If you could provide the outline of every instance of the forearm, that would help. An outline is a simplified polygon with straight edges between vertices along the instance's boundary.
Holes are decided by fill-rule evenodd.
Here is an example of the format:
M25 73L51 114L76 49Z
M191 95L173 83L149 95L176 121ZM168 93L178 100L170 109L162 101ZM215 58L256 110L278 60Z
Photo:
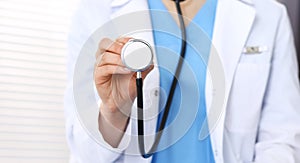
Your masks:
M123 136L128 124L129 118L123 113L119 111L115 112L111 112L107 110L110 110L106 108L105 107L102 103L100 107L100 112L98 120L99 125L99 129L102 135L104 140L110 145L115 148L118 147L119 144Z

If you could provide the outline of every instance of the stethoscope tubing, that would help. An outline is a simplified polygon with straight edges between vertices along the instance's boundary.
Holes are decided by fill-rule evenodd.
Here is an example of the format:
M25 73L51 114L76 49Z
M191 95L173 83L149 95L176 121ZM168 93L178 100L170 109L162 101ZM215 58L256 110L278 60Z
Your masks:
M153 144L149 152L145 152L144 127L144 121L143 100L143 94L142 89L143 83L141 75L141 72L138 72L140 77L141 78L137 77L136 81L137 93L137 102L138 112L137 110L138 118L138 137L139 149L142 157L147 158L151 157L156 151L162 135L163 134L163 130L167 121L174 94L178 81L182 67L183 63L183 59L185 58L186 46L186 31L185 27L182 13L180 5L180 0L175 0L176 7L179 20L182 38L180 55L175 74L173 78L169 95L167 100L165 109L163 115L162 120L159 126L158 132L156 136Z

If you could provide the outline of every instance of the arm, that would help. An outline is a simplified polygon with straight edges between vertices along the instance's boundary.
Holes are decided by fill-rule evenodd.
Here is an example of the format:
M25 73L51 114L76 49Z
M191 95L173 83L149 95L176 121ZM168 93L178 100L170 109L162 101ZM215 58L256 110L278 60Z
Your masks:
M299 85L297 61L295 49L293 41L292 31L291 30L286 9L282 6L282 12L281 19L279 23L275 43L274 54L272 60L271 74L269 80L267 91L264 102L257 141L255 149L256 156L255 163L293 163L300 162L300 92Z
M95 142L88 134L81 124L77 115L76 114L76 108L74 98L73 85L73 81L75 65L81 49L83 45L89 37L92 32L103 23L107 20L106 16L97 12L105 10L99 9L97 5L94 6L90 5L86 5L84 1L80 6L79 10L77 11L72 24L68 42L68 61L67 71L68 75L67 80L67 87L64 100L65 106L66 132L71 155L71 162L97 162L101 163L114 162L118 161L122 162L122 155L121 153L124 147L120 147L117 149L113 148L103 140L101 145ZM93 69L94 63L91 63L91 68L89 73L93 74ZM88 20L88 18L92 18L95 20L99 20L99 22ZM96 9L92 9L93 6Z

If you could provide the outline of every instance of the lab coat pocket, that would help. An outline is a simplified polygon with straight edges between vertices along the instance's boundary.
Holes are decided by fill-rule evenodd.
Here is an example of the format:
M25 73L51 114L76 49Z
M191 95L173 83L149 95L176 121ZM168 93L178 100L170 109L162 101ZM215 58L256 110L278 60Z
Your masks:
M262 107L263 101L263 97L265 92L266 86L268 80L268 76L270 68L270 64L267 62L262 63L262 62L258 63L248 62L240 62L237 67L233 81L228 103L226 114L226 121L225 125L228 130L234 132L256 132Z
M244 65L252 63L251 64L265 65L269 63L272 55L271 51L264 51L262 52L256 52L250 53L244 52L241 54L240 63L239 65L243 65L244 63Z
M265 93L266 85L267 84L270 65L268 62L240 62L237 67L233 81L231 90L228 101L228 106L226 112L226 117L225 126L227 133L225 137L226 141L229 143L226 150L239 162L250 162L253 160L254 152L254 145L256 140L257 134L257 130L259 122L262 109L263 101L263 97Z

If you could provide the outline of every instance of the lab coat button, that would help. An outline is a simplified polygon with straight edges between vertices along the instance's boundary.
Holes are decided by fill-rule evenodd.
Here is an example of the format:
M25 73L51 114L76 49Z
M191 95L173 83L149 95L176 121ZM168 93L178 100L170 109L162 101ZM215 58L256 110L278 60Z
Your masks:
M218 157L218 150L215 150L214 152L216 157Z
M158 90L155 90L154 93L155 96L158 96Z

